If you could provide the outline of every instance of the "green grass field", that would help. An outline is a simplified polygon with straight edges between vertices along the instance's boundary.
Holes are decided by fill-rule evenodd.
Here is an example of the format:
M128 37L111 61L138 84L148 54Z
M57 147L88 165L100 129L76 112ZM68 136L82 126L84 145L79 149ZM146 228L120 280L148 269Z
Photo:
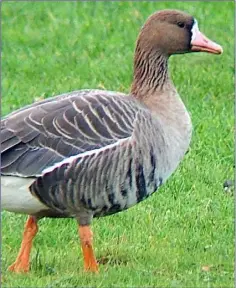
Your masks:
M98 275L84 274L76 221L66 219L62 220L44 219L39 222L40 231L35 239L31 257L32 269L28 275L15 275L7 271L7 267L14 261L19 249L23 228L26 216L2 212L2 287L180 287L233 287L234 255L234 229L233 196L223 191L224 180L233 178L234 161L233 157L234 57L234 2L191 2L85 2L81 3L69 2L2 2L2 114L4 115L20 107L46 97L84 88L98 88L126 92L128 93L132 79L132 65L135 42L139 30L148 16L156 10L168 8L175 8L187 11L195 16L199 23L200 30L224 47L224 53L221 57L202 53L174 56L170 60L170 67L175 84L191 114L194 127L194 132L190 150L176 172L160 190L147 200L125 212L108 217L94 220L92 226L95 240L95 253L102 264Z

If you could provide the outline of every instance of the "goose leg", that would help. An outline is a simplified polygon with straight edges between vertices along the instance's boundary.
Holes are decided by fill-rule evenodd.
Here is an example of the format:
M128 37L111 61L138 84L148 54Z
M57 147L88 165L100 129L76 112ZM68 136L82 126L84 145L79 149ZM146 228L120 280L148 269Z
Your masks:
M32 246L33 240L36 235L38 231L37 220L34 216L29 216L25 225L22 242L21 245L20 250L17 257L15 262L10 266L9 266L8 270L18 273L23 272L28 272L30 267L29 258L30 260L30 253Z
M91 230L89 225L79 225L79 233L81 244L84 260L84 268L86 271L97 272L98 272L98 266L93 250L93 245L92 247L93 239L93 234Z

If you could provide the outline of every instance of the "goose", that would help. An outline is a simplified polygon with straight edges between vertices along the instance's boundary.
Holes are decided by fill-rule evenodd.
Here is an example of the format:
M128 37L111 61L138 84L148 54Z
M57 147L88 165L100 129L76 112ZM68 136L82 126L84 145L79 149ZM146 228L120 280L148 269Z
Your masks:
M17 273L30 271L30 252L34 238L38 230L38 221L44 217L59 218L73 218L77 221L85 271L98 272L98 265L93 249L93 235L91 224L93 218L114 214L129 208L142 201L159 189L176 169L189 148L192 131L192 126L190 116L174 85L168 72L168 60L171 55L195 52L206 52L220 55L223 51L221 46L207 38L199 29L197 20L186 12L175 10L160 10L149 16L138 35L134 58L133 80L129 95L111 91L89 89L74 91L31 104L1 118L1 154L2 210L28 215L18 256L15 261L8 269Z

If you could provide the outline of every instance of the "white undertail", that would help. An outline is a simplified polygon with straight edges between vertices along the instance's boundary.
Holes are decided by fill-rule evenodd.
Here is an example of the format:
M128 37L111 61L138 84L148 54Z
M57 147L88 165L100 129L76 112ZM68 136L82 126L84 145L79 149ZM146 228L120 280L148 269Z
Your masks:
M50 209L44 205L35 197L30 193L29 188L34 179L30 178L24 178L12 176L1 176L1 210L5 210L11 212L27 214L31 215L43 210Z

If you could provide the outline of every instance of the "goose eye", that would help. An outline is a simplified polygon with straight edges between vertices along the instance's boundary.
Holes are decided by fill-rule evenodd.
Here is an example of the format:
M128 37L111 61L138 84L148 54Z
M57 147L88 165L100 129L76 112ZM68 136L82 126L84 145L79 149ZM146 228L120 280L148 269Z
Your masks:
M178 22L177 24L180 28L184 28L185 26L186 25L182 22Z

